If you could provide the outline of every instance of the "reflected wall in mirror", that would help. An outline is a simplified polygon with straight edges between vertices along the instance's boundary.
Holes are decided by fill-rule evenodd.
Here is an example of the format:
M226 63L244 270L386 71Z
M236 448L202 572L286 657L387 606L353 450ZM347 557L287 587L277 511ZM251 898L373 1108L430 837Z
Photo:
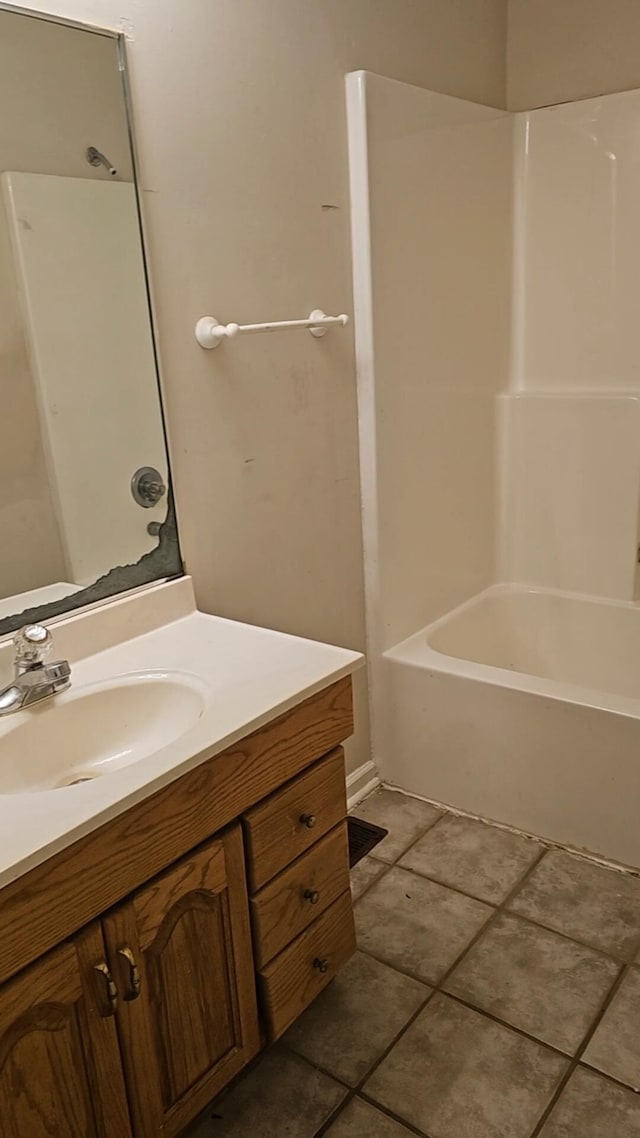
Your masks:
M147 291L125 82L123 43L119 36L0 8L0 634L181 571Z

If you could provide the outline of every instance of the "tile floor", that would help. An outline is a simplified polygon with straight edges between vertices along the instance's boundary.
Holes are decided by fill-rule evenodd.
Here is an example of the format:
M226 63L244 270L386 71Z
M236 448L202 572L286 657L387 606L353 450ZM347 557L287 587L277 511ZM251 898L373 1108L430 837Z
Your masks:
M449 814L398 793L380 790L357 807L356 814L389 829L389 835L351 873L360 951L294 1027L218 1100L190 1133L189 1138L522 1138L640 1138L640 880L497 828Z

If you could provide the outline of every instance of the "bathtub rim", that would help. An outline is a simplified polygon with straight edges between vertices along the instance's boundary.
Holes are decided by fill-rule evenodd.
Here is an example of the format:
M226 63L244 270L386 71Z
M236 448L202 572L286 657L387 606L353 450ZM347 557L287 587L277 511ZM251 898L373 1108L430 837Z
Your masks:
M492 585L468 598L460 604L382 653L381 658L392 663L408 665L430 672L454 674L486 684L509 688L537 695L560 702L590 707L635 719L640 718L640 699L618 695L609 691L542 677L528 673L448 655L432 647L429 636L454 618L477 606L485 599L501 595L532 594L558 597L600 606L626 609L636 614L640 614L640 601L629 601L514 582L500 582Z

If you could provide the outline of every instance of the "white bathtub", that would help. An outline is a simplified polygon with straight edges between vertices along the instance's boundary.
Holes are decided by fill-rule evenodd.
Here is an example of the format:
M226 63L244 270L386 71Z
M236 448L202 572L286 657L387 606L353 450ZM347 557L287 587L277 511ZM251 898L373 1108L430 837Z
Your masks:
M381 663L382 709L378 728L382 777L414 793L640 868L640 605L512 586L495 586L385 653Z

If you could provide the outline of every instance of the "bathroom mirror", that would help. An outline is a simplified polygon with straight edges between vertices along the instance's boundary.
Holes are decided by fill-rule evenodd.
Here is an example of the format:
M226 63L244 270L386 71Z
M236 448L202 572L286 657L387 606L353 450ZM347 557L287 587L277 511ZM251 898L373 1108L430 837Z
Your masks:
M67 611L181 572L146 280L122 38L113 33L86 28L0 4L0 636L34 620L47 620Z

